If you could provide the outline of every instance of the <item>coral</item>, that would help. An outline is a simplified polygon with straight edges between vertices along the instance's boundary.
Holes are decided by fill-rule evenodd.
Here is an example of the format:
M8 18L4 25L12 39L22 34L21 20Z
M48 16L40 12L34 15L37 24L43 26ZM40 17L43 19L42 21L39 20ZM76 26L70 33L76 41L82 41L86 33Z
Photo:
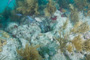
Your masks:
M87 39L83 44L83 46L84 50L89 51L90 51L90 39Z
M16 10L19 14L20 13L27 15L28 13L28 15L39 14L38 10L37 12L38 8L38 4L37 0L27 0L17 1L19 0L15 1L17 2L17 6Z
M37 48L37 46L33 47L35 46L29 46L27 43L24 50L23 48L22 50L22 47L19 51L18 49L17 52L20 56L22 56L23 59L28 60L41 60L42 58L39 54Z
M51 0L49 0L49 1L45 9L44 8L45 16L49 16L53 15L56 10L56 8L54 2Z
M73 44L77 51L82 51L83 49L83 41L80 35L77 36L73 38L75 39L72 40L72 44Z

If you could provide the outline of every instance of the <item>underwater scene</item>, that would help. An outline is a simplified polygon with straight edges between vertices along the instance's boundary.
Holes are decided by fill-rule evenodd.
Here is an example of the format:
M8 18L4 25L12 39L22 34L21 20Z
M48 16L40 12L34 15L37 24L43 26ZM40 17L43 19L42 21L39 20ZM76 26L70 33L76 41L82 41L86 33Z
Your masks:
M0 60L90 60L90 0L0 0Z

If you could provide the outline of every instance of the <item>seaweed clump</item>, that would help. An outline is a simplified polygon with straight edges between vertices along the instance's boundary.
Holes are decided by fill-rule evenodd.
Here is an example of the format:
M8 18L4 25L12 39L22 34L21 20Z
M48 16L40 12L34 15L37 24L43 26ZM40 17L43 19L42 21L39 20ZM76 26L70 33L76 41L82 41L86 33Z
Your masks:
M74 29L73 27L72 32L77 33L84 33L90 30L90 28L87 22L82 23L78 22L74 25Z
M74 6L71 4L69 4L71 12L70 16L71 20L70 20L73 24L77 24L75 23L79 22L78 11L75 7L74 9Z
M72 41L72 43L76 49L76 50L81 51L83 50L83 41L80 35L76 36Z
M70 53L71 52L73 51L73 47L71 43L67 45L67 49Z
M38 1L36 0L26 0L18 1L19 0L16 1L17 3L16 11L19 13L23 13L21 14L28 15L39 14L38 9Z
M39 54L37 48L37 46L33 47L34 46L28 46L30 45L26 44L25 49L22 49L22 47L19 51L18 49L17 52L21 57L22 55L22 60L42 60L42 58Z
M64 52L65 51L67 46L66 47L68 40L68 34L64 33L66 28L67 28L68 20L68 18L61 28L59 32L59 36L60 35L58 38L54 38L60 43L59 49L60 47L61 52Z
M54 13L56 10L55 4L52 0L48 0L50 1L48 2L46 8L44 9L45 15L46 16L51 16L53 13L54 15Z
M84 44L84 50L89 51L90 51L90 39L88 39L84 42L83 46Z
M82 10L88 5L87 0L73 0L75 1L75 5L78 9L79 10L81 11Z

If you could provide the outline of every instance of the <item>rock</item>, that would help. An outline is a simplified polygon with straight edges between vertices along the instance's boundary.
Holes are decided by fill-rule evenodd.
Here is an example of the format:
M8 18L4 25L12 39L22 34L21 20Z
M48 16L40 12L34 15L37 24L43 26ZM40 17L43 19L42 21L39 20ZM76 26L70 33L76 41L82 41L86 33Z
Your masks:
M84 35L84 39L90 39L90 32L86 32Z

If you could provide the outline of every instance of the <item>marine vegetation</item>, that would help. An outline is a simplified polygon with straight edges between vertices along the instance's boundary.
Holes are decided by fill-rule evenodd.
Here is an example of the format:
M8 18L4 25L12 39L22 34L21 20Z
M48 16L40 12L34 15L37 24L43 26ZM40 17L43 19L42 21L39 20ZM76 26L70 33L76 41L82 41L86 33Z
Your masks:
M55 4L52 0L48 0L50 1L48 2L46 8L44 9L45 15L46 16L52 16L56 10Z
M4 12L0 13L0 27L5 28L7 25L9 21L9 17L11 16L11 12L10 14L11 9L7 7L2 11Z
M90 16L90 9L89 11L88 9L87 14L86 16Z
M71 31L74 33L84 33L90 30L90 27L87 22L82 22L84 23L78 22L74 25L74 27Z
M21 1L17 0L16 0L17 6L16 7L16 11L19 13L26 15L30 15L37 14L35 15L39 14L38 9L38 1L36 0L19 0Z
M9 16L11 22L20 22L21 18L22 16L23 18L22 14L17 13L16 10L12 10L10 13L12 14Z
M75 7L79 8L77 9L81 11L82 10L88 5L87 0L74 0L75 2Z
M73 28L69 29L71 30L66 33L65 32L67 31L65 31L67 27L68 23L68 18L61 28L59 32L59 37L55 37L55 38L60 44L60 46L59 47L62 52L65 53L66 50L70 52L73 52L75 49L79 52L85 50L85 51L89 51L90 49L89 50L90 45L89 42L90 44L89 40L84 41L81 37L82 35L81 34L86 32L89 31L90 31L90 29L88 28L90 28L87 22L82 22L84 23L78 22L73 26ZM77 34L77 36L75 36L72 40L68 38L70 38L70 34L71 35L75 34L73 35Z
M7 44L7 42L4 38L3 40L0 36L0 52L2 52L2 47Z
M78 11L72 4L69 4L71 12L70 16L71 20L70 18L71 23L76 24L78 21L79 23Z
M0 40L0 52L4 51L3 50L3 48L2 50L3 46L7 44L7 40L10 36L8 33L2 30L0 30L0 35L1 33Z
M83 41L80 35L79 35L75 37L74 38L72 41L72 43L76 49L76 50L81 51L83 50Z
M19 51L17 48L17 52L22 58L22 60L42 60L42 58L39 54L38 49L37 51L37 46L29 46L27 43L24 49L22 47Z
M87 16L90 16L90 2L89 2L87 7L89 8L83 10L85 10L84 14Z
M83 45L85 46L83 46L84 50L85 50L90 52L90 39L86 39L88 40L84 41Z
M90 54L87 54L85 58L85 60L90 60Z
M23 17L19 15L21 14L16 13L16 10L11 10L11 8L7 7L6 7L2 13L0 15L0 27L6 28L8 24L8 22L19 22L21 17Z
M66 36L69 34L65 33L64 33L68 23L68 18L61 28L59 32L59 36L60 35L57 39L55 36L55 38L60 44L59 49L60 47L61 52L64 52L66 49L66 45L68 41L68 37Z
M6 32L2 30L0 30L0 32L2 35L2 37L6 38L10 38L10 35Z
M70 0L57 0L57 2L61 8L68 8L69 6Z
M69 52L73 52L73 47L72 43L70 43L67 45L67 49Z

